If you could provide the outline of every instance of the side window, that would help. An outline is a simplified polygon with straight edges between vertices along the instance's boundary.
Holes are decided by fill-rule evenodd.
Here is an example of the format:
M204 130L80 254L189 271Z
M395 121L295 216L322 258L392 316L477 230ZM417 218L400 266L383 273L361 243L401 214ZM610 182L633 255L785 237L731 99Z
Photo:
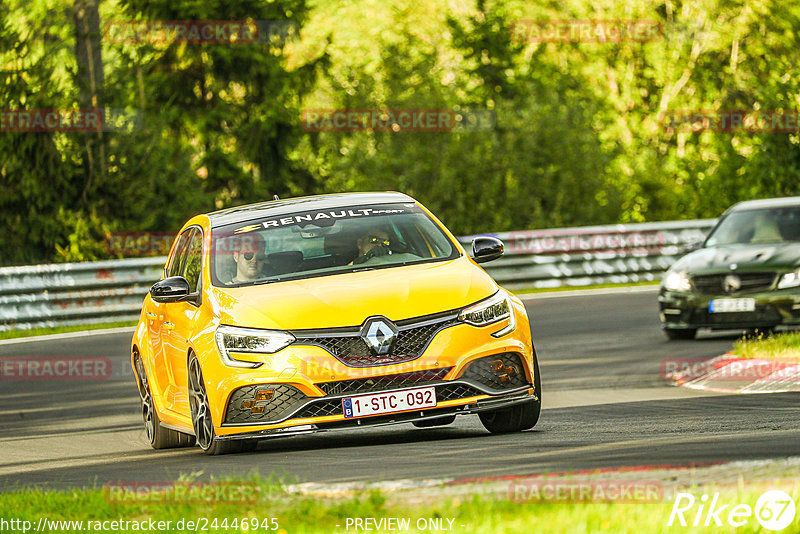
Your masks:
M190 238L187 251L183 276L188 282L190 287L193 292L199 290L199 283L202 266L202 232L195 228Z
M187 229L178 237L178 241L175 246L173 254L170 258L167 267L166 274L168 277L175 276L181 276L183 273L184 267L186 260L186 254L189 242L194 229Z

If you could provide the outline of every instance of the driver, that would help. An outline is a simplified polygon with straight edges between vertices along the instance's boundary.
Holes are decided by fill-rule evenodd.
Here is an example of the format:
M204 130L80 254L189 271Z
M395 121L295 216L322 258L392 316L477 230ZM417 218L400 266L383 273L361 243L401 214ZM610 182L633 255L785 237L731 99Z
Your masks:
M236 273L230 282L234 284L251 282L257 279L261 276L264 263L265 245L261 236L254 233L239 237L234 239L234 248L232 253L236 268Z
M361 264L374 257L390 254L391 240L387 231L377 228L370 228L363 235L356 240L356 245L358 249L358 256L348 265Z

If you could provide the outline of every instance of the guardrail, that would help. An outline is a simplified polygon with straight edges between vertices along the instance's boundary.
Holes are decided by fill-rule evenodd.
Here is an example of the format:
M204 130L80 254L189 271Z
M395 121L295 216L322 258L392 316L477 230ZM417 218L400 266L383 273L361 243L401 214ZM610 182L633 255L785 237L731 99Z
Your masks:
M489 234L504 241L507 253L501 259L486 265L486 270L501 284L509 289L557 287L656 280L675 260L703 239L717 220L703 220L538 230ZM137 320L142 302L150 286L161 277L166 257L149 257L95 262L10 267L0 268L0 331L41 327ZM469 244L474 236L458 238L470 250Z

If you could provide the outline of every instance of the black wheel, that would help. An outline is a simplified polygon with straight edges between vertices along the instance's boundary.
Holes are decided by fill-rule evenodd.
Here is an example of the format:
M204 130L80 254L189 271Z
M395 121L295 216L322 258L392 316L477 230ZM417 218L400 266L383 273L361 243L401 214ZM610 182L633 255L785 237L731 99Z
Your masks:
M697 332L696 328L683 329L665 328L664 331L665 335L671 340L691 340L695 338Z
M532 428L536 425L539 419L541 410L541 383L537 356L534 350L533 358L534 374L534 389L538 399L534 401L527 402L508 408L487 412L479 413L479 417L484 427L491 433L505 433L518 432Z
M206 454L215 455L253 451L257 446L257 440L216 440L211 415L211 411L199 361L193 352L189 358L188 373L188 382L190 409L192 422L197 439L197 443Z
M450 416L445 416L427 420L419 421L413 421L412 423L415 427L422 428L428 428L432 427L449 425L455 421L456 417L454 414Z
M136 369L138 387L142 404L142 414L147 438L154 449L163 449L194 446L196 438L187 434L163 427L156 411L144 366L139 353L134 353L134 362Z

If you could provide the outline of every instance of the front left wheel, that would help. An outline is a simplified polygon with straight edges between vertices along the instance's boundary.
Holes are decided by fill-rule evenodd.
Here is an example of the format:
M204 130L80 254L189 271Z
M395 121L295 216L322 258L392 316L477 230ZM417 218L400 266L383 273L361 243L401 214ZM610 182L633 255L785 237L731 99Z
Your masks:
M491 433L507 433L524 431L534 427L539 420L541 409L541 384L538 361L534 350L533 358L534 378L534 389L537 399L507 408L488 412L479 413L479 417L484 427Z
M188 386L191 418L198 444L205 453L211 455L218 455L251 451L257 447L257 440L224 440L215 439L214 427L212 422L210 405L203 379L202 370L196 354L191 353L188 366Z
M136 370L138 387L142 404L142 414L147 438L154 449L163 449L194 446L196 438L187 434L163 427L156 411L150 387L142 360L138 352L134 352L134 363Z

